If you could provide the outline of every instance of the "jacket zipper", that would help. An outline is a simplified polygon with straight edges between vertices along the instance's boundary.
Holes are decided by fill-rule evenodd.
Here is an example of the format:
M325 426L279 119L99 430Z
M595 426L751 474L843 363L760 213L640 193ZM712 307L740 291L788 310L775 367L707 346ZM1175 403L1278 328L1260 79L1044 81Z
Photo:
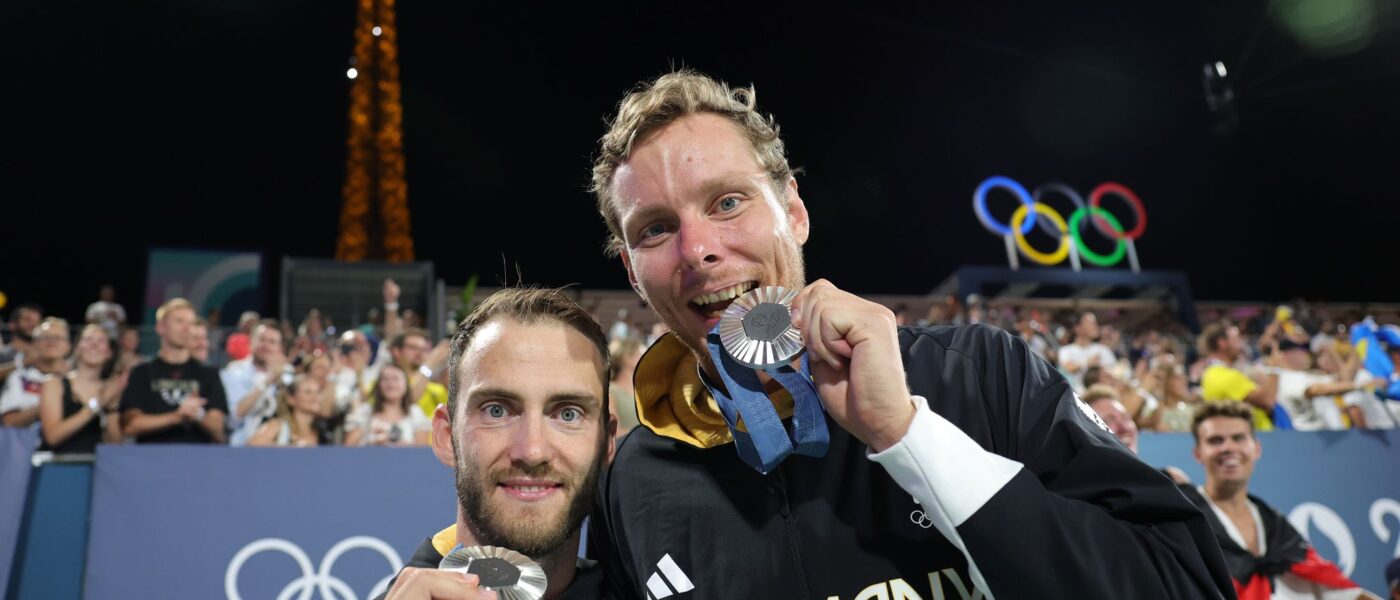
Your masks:
M783 465L779 464L775 473L776 477L771 480L775 485L779 503L779 512L784 522L784 528L787 534L788 549L796 571L797 577L800 582L801 597L805 600L810 600L809 582L806 576L800 553L801 546L795 521L792 517L791 509L787 492Z

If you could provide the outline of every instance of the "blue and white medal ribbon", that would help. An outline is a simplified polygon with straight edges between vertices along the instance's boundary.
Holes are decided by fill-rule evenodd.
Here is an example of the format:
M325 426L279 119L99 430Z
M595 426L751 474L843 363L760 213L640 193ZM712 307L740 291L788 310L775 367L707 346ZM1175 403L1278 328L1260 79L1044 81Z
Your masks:
M811 378L809 362L799 331L792 326L790 308L797 293L774 285L753 290L733 301L707 336L707 348L724 387L707 384L735 440L736 449L741 459L761 473L768 474L791 453L815 457L825 456L829 442L829 435L820 399ZM787 390L794 400L794 412L788 424L784 425L763 387L756 370L763 370ZM801 370L794 370L789 363L801 354ZM742 416L746 431L739 430L738 422Z

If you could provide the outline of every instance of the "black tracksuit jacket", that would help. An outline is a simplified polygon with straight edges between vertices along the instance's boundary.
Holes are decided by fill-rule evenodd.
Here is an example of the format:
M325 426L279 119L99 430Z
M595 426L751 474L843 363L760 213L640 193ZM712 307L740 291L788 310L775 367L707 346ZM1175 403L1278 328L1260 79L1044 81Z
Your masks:
M702 450L639 427L627 436L599 484L599 501L590 524L590 556L599 559L611 584L622 598L865 600L994 598L1234 599L1233 586L1206 518L1165 475L1144 463L1118 442L1072 391L1067 381L1019 339L989 325L899 329L899 340L910 390L928 400L928 408L966 433L979 446L1024 466L956 529L966 554L919 516L921 507L880 465L867 458L867 447L827 418L832 442L823 459L792 455L765 477L741 461L731 444ZM970 574L968 556L976 565L986 586L978 586Z

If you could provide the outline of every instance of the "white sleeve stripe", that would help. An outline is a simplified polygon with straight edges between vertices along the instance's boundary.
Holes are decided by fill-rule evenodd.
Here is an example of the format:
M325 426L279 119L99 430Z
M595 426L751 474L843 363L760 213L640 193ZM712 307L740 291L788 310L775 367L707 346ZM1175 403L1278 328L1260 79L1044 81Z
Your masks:
M900 442L882 452L868 455L871 460L883 466L897 484L919 502L938 530L967 557L971 575L976 585L986 591L990 600L992 594L956 529L973 515L1004 487L1022 468L1021 464L985 450L957 427L929 409L923 397L913 396L917 410L908 432Z

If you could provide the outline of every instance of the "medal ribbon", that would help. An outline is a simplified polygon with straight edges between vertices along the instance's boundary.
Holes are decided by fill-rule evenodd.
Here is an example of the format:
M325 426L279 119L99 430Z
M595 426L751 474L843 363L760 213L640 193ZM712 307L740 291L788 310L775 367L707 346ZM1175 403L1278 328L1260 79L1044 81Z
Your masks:
M825 456L829 442L829 433L819 396L811 378L808 354L802 355L800 371L787 364L763 369L790 393L794 401L794 411L789 423L785 426L773 406L756 371L739 363L723 348L717 326L706 337L708 350L724 387L715 386L706 378L702 378L716 401L733 437L740 459L761 473L768 474L791 453L814 457ZM740 430L737 424L741 415L748 432Z

